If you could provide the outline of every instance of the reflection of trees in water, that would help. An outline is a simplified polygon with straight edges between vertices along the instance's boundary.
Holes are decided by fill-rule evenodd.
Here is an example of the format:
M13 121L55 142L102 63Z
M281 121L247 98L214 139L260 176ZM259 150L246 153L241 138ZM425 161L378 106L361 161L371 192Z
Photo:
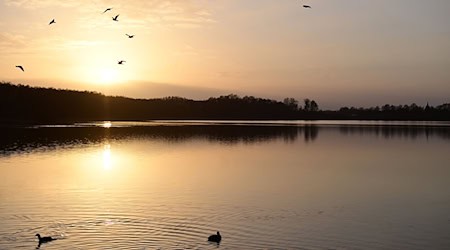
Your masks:
M412 139L437 137L448 140L450 139L450 127L410 126L329 126L323 127L314 125L296 126L281 125L277 126L267 125L197 125L175 126L161 126L144 126L112 128L90 127L39 128L1 128L0 133L0 155L8 155L16 153L25 153L37 151L45 151L66 148L82 147L86 145L102 143L109 141L133 139L164 141L170 143L183 143L192 140L201 140L228 145L234 145L240 143L249 144L280 140L286 143L292 143L302 139L306 143L316 140L320 130L335 130L344 135L355 136L379 136L387 139L394 138L408 138Z
M304 138L305 142L314 141L317 137L319 132L319 128L316 126L308 126L304 128L307 128L304 133Z
M21 153L35 151L45 151L60 148L69 148L115 140L132 139L160 140L172 143L179 143L199 139L222 144L233 145L239 143L249 144L275 140L280 139L286 142L293 142L303 136L305 142L310 142L316 139L318 134L318 128L315 126L261 126L239 125L207 125L205 126L193 125L187 126L157 126L112 128L88 127L42 128L33 129L29 128L5 128L0 132L2 139L0 142L0 155L6 155L16 153Z
M349 135L362 135L360 136L369 135L376 135L377 137L381 136L386 139L395 138L401 138L416 139L422 137L426 138L437 137L448 140L450 137L450 127L426 126L402 126L343 126L339 127L340 134Z

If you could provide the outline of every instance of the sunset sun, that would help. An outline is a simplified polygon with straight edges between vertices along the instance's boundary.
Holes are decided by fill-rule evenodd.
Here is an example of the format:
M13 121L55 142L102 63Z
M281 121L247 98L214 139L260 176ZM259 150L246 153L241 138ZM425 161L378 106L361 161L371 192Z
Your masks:
M99 71L97 79L98 83L104 84L108 84L113 83L118 81L119 74L117 70L112 68L104 68Z
M126 81L123 71L115 65L110 65L99 67L95 67L95 65L91 65L87 66L84 66L75 71L79 78L88 83L96 85L110 85L121 82Z

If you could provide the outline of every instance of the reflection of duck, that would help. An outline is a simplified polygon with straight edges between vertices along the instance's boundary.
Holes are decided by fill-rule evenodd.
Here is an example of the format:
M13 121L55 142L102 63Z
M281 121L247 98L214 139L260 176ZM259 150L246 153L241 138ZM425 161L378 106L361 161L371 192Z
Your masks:
M208 241L219 243L221 240L221 236L219 231L216 232L218 233L214 235L210 235L208 238Z
M43 243L46 243L54 240L57 240L49 236L41 237L41 235L39 234L34 235L37 236L39 241L39 245Z

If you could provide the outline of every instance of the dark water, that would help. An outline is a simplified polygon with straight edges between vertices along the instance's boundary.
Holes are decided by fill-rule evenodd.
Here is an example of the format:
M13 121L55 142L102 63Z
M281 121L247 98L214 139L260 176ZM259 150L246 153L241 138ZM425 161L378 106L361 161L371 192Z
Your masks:
M315 122L183 122L88 124L79 124L68 126L46 126L27 128L2 128L0 144L0 249L35 249L37 245L36 233L55 237L59 240L41 245L40 249L397 249L450 249L450 125L445 123ZM218 231L224 236L220 245L207 243L207 236Z

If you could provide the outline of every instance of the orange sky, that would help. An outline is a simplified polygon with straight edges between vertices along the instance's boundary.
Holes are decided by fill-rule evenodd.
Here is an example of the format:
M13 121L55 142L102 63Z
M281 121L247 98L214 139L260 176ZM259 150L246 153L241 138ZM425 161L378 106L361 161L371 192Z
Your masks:
M91 0L87 1L25 0L0 0L0 80L39 86L102 91L107 94L146 98L174 95L197 99L232 93L277 99L287 97L315 99L322 108L337 108L343 106L370 106L388 103L425 105L427 101L434 106L450 100L450 1L444 0L419 1L415 0L322 0L318 1L280 0L135 0L121 1ZM21 72L15 65L23 65L26 72ZM301 8L303 3L311 5L312 9ZM101 14L108 6L114 9ZM111 19L118 14L119 23ZM47 25L54 17L56 24ZM126 60L123 65L116 64L120 60ZM131 40L126 33L136 35Z

